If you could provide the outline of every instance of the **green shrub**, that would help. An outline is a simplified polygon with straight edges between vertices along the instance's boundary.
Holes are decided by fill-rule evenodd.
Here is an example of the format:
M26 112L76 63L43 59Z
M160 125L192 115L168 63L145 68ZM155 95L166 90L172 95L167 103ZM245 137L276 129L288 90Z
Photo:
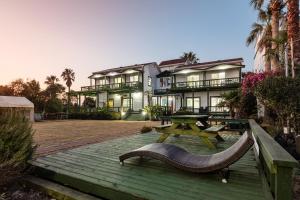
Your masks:
M75 113L70 113L69 115L69 119L73 119L90 120L107 120L116 119L120 119L120 113L114 112L110 112L106 110L100 110L96 112L85 112L79 113L81 112Z
M152 120L157 120L159 116L161 116L163 112L163 107L156 105L154 106L145 106L144 110L148 115L151 121Z
M20 114L12 112L6 111L0 111L0 185L5 184L23 173L27 166L27 161L32 158L35 148L33 141L33 131L30 123L25 117Z
M48 113L55 113L62 112L63 110L63 104L61 100L56 98L51 98L53 99L50 99L46 102L45 107L45 111Z
M152 131L152 127L147 126L143 126L141 130L141 133L146 133Z

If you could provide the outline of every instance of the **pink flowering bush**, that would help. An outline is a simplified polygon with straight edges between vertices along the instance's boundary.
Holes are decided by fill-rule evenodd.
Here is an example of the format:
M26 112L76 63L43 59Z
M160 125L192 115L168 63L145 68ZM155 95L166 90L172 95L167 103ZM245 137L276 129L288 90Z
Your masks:
M245 75L244 73L242 84L242 91L243 95L245 95L249 93L253 93L254 90L257 85L267 77L270 77L279 75L278 73L274 72L262 72L258 73L248 72Z

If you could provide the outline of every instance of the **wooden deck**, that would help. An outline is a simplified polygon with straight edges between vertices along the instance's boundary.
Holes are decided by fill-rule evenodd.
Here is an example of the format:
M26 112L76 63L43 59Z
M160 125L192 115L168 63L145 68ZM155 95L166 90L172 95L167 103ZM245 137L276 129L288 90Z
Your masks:
M37 175L69 186L93 195L109 199L114 199L118 200L130 199L177 200L188 200L201 199L212 200L216 199L220 200L233 199L254 200L267 199L259 173L256 167L256 162L252 150L247 153L243 158L230 167L231 172L229 182L226 184L222 183L218 174L196 174L180 171L161 162L144 158L142 162L139 158L132 158L126 161L124 167L119 164L118 156L128 151L156 141L159 136L157 133L149 133L130 136L90 145L39 158L31 163L38 168L35 169ZM196 137L191 136L169 137L165 142L178 145L196 154L211 154L226 149L238 139L239 135L222 135L226 142L218 144L217 150L210 150Z

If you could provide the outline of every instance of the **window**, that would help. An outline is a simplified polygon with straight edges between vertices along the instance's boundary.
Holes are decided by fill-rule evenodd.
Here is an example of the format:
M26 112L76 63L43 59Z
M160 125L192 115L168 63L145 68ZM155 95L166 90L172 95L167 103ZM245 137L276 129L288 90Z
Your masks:
M195 81L199 81L200 79L199 75L197 74L193 74L195 75L188 75L187 78L187 82Z
M221 112L228 111L228 108L224 107L218 107L218 104L222 102L223 98L221 97L210 97L210 111L213 112Z
M161 106L167 106L167 97L161 97Z
M215 73L211 75L211 76L213 80L211 81L211 85L214 86L220 86L225 84L225 72L218 72L220 73Z
M139 81L138 78L138 74L134 75L132 75L129 77L129 81L132 82L138 82Z
M190 97L187 97L186 101L187 99L187 108L192 108L199 109L200 107L200 98L198 97L194 98Z
M152 104L153 106L157 105L158 101L157 103L157 97L152 97Z
M220 72L218 73L214 73L211 75L212 79L224 79L225 77L225 72Z
M122 105L124 108L129 108L130 106L130 99L128 98L123 98ZM133 102L133 98L131 98L131 105Z
M122 78L121 77L118 77L114 78L114 83L122 83Z
M96 80L96 85L105 85L106 82L105 79L100 79Z
M169 87L171 84L171 77L164 77L160 78L160 87Z
M152 85L152 79L149 75L148 77L148 86L151 87Z
M200 79L199 74L195 74L193 75L188 75L187 78L187 83L188 81L187 86L190 87L198 87L199 85L199 77Z

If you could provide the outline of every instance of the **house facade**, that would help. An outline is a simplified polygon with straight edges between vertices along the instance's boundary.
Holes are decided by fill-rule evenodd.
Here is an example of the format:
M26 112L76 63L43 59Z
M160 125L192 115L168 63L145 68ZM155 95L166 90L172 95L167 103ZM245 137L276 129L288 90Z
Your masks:
M171 69L169 65L160 64L159 67L161 73L157 75L156 84L153 97L152 95L152 104L156 105L165 106L169 109L171 113L175 112L181 108L184 108L195 113L217 113L228 112L227 108L217 106L222 101L221 94L239 87L241 82L241 69L244 67L242 58L233 59L223 60L202 63L192 64L180 64L176 66L173 65Z
M228 113L228 108L218 107L218 103L222 100L221 95L223 93L239 87L241 82L241 70L244 66L242 57L233 59L219 60L215 61L192 64L183 59L178 59L162 61L159 65L155 62L115 68L94 72L90 77L90 85L81 87L81 91L76 92L79 98L79 105L81 105L83 99L87 96L92 96L96 102L96 106L101 108L105 107L117 112L141 112L145 106L152 105L163 106L168 113L173 113L177 111L181 108L184 108L195 113Z

